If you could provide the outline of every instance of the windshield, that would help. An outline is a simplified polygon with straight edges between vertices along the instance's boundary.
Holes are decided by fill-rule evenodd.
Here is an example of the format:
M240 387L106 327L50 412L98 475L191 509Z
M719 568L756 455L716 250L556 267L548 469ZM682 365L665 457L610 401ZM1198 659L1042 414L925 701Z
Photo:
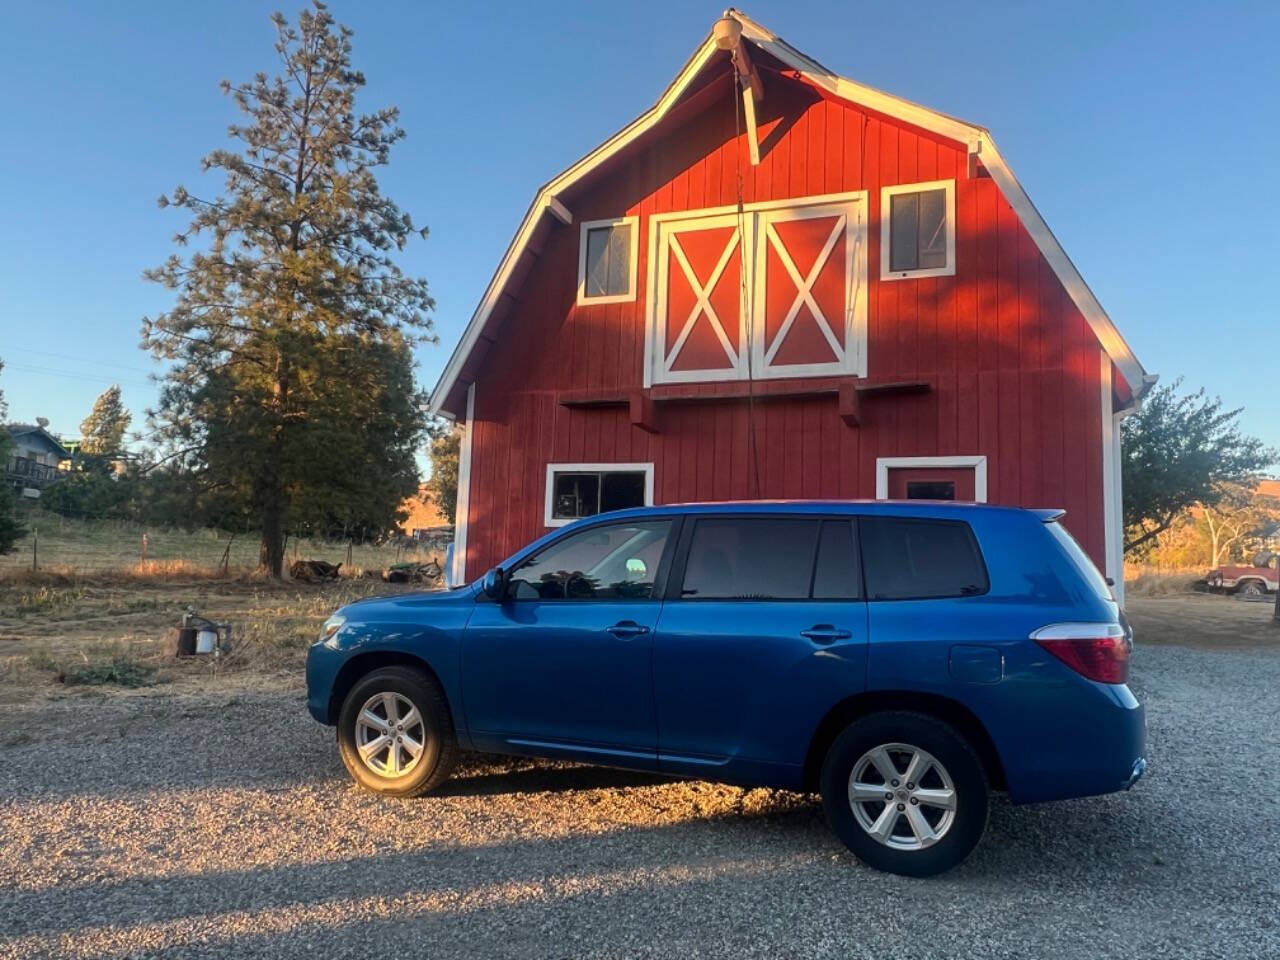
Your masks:
M1096 566L1074 538L1061 523L1054 521L1045 525L1050 532L1066 552L1080 573L1102 599L1113 600L1114 598L1105 578L1099 571Z

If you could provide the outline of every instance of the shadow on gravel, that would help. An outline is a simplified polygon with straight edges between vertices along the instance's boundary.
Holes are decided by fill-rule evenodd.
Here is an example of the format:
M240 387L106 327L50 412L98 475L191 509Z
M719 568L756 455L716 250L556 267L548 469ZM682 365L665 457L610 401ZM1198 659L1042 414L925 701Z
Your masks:
M295 906L336 905L363 899L438 895L452 901L496 888L554 885L556 881L588 881L602 875L629 877L661 876L674 871L731 869L747 860L759 866L811 854L836 842L826 834L817 805L758 814L727 815L659 827L626 827L606 834L581 834L555 838L532 837L514 842L389 852L343 860L204 872L168 877L135 877L48 889L0 891L0 937L77 932L93 919L111 917L115 924L142 923L154 924L245 909L255 912Z

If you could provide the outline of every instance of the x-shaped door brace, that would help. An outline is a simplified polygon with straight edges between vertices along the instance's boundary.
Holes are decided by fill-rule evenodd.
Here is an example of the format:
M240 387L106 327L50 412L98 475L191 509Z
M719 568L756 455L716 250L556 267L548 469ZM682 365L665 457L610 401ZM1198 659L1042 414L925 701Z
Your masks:
M838 215L830 235L806 277L802 278L793 260L785 248L771 221L766 223L766 235L787 272L797 287L797 293L775 337L764 356L765 365L770 365L791 328L802 306L807 305L838 360L844 358L844 350L813 296L812 289L846 225L846 215Z
M737 367L739 357L709 299L739 242L739 232L735 227L706 284L700 284L678 240L678 234L671 234L669 240L670 247L697 300L664 362L666 372L671 372L674 363L695 325L699 315L705 312L721 344L732 364Z

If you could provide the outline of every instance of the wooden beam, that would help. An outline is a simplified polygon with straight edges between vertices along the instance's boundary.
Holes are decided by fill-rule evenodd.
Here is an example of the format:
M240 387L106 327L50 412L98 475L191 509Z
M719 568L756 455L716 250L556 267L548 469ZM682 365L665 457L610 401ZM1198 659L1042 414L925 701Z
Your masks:
M758 71L752 61L745 43L739 42L733 53L733 62L744 85L749 85L754 102L762 100L764 94L762 81Z
M577 390L561 390L557 396L557 401L561 406L586 408L591 407L615 407L628 406L631 400L627 393L620 391Z
M854 381L846 381L839 384L838 401L838 413L847 427L860 427L860 415L859 394Z
M629 400L629 412L632 425L650 433L658 433L658 427L657 410L648 392L643 390L636 390L631 393Z
M560 201L556 197L552 196L547 199L547 209L559 220L566 225L572 225L573 221L573 216L570 210Z
M744 88L742 92L743 108L746 124L750 160L752 167L760 164L760 152L753 96L750 86Z
M759 140L755 110L755 103L763 98L763 85L758 72L752 62L745 43L739 42L733 53L733 62L742 88L743 112L746 124L751 166L757 166L760 161Z

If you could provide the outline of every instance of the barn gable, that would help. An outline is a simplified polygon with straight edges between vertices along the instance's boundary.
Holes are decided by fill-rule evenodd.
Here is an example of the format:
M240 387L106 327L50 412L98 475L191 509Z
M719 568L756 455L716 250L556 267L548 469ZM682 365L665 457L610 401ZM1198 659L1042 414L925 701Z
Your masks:
M1068 526L1102 568L1117 579L1122 566L1118 421L1152 383L1013 178L986 130L835 76L740 14L731 12L748 57L732 58L709 36L654 108L540 190L432 395L432 411L464 421L454 577L481 569L567 519L627 504L758 498L947 497L1066 509ZM746 59L764 89L759 99L739 75Z
M675 163L672 132L682 127L697 130L704 114L734 104L729 57L708 35L654 107L547 184L538 193L431 395L431 412L451 417L465 416L466 386L474 380L491 346L516 310L526 279L563 226L590 226L592 200L602 192L639 206L645 170L652 181ZM861 116L894 122L909 136L937 144L934 161L916 161L916 182L927 179L917 172L930 166L944 174L952 156L963 156L964 172L989 178L1114 366L1116 400L1121 407L1133 406L1154 380L1144 370L1011 172L986 130L837 75L739 12L730 11L770 88L757 119L759 146L768 164L769 147L795 118L796 86L827 103L853 107ZM798 376L813 370L867 376L865 354L858 356L859 343L843 344L814 294L802 306L781 339L749 346L760 353L750 375ZM701 289L710 274L698 277L678 235L689 230L687 223L658 237L636 237L639 256L656 241L666 257L675 257L674 287L665 278L660 296L697 303L700 291L724 299L728 284L743 271L742 257L756 254L758 232L764 239L763 257L757 257L767 279L770 255L787 260L787 245L781 234L803 232L804 226L764 223L759 211L751 210L751 225L739 225L736 251L730 251L713 288ZM725 355L724 380L739 377L747 345L734 343L734 331L710 321L711 312L705 311L689 330L668 331L650 318L645 346L644 385L680 381L681 364L713 362L717 343ZM716 218L735 213L737 197L723 188L737 173L721 166L718 185L705 179L707 220L703 237L688 235L694 245L714 244ZM816 287L833 286L839 255L870 239L849 226L858 209L844 209L845 229L813 279ZM843 130L848 145L867 151L869 129L859 135ZM861 207L864 220L876 211L880 197L869 197ZM763 171L753 166L743 194L750 194ZM738 113L731 148L737 152L743 117ZM794 262L773 264L774 271L799 272ZM646 291L649 310L668 306L655 303L654 291ZM796 277L796 292L803 293L808 275ZM840 218L838 195L826 212ZM910 159L896 177L907 183ZM654 358L655 349L666 350L659 364ZM839 231L832 219L828 238ZM820 220L824 210L815 210L811 219ZM719 205L734 205L733 210L714 210ZM626 181L618 198L617 179Z

